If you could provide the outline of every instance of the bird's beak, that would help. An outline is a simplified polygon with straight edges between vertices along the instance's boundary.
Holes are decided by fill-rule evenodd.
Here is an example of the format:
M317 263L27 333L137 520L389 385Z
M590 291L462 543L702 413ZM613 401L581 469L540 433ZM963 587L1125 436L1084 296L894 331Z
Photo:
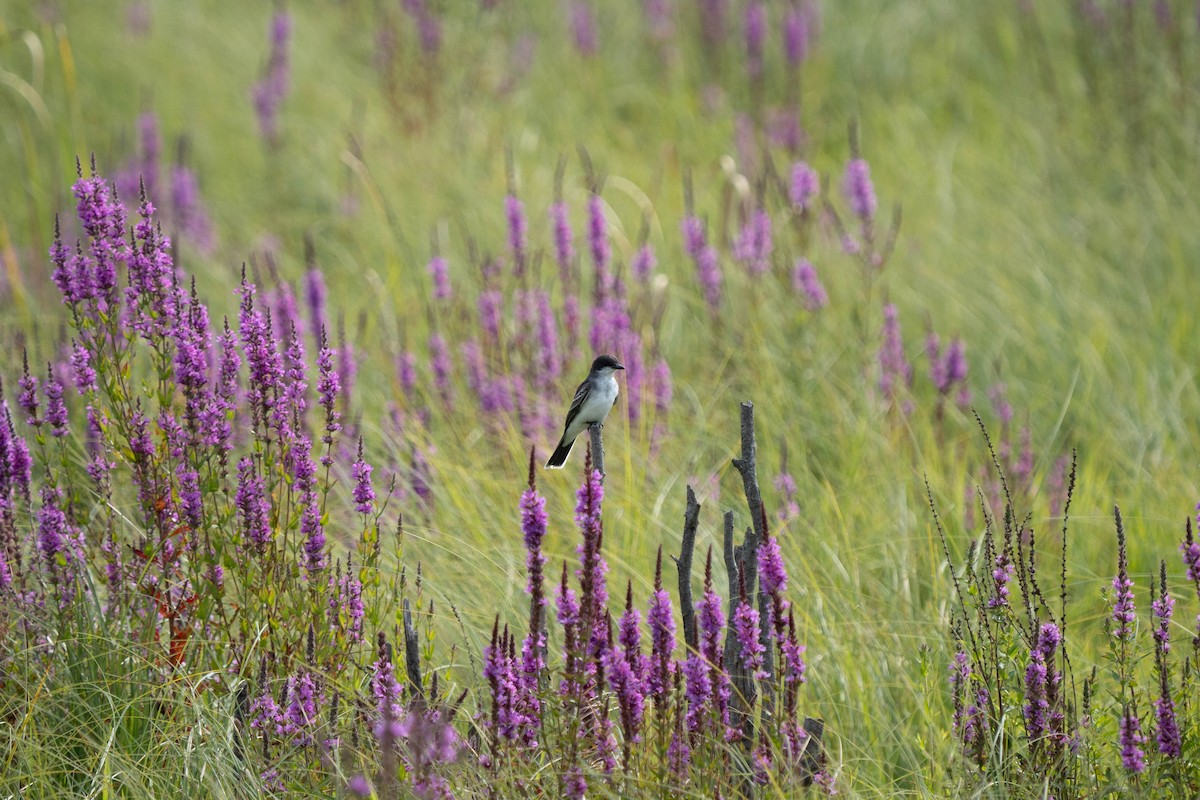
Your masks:
M618 363L615 368L616 369L621 370L625 370L624 366Z

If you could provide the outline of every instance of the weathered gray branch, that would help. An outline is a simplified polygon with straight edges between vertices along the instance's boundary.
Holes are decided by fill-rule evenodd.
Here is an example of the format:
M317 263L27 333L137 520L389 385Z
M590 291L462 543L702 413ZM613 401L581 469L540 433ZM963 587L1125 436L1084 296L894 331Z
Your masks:
M604 453L602 435L603 423L596 422L589 425L590 444L593 470L598 471L603 479L606 477L606 473L604 463Z
M764 535L763 526L762 503L756 471L756 441L754 425L753 404L745 401L741 406L740 422L741 434L741 456L732 460L733 465L741 475L754 534L752 549L756 550ZM747 590L753 596L753 587L748 585Z
M424 700L419 654L419 643L412 616L409 600L404 598L403 605L403 629L405 644L405 658L406 670L409 682L418 698Z
M687 496L680 556L675 559L678 572L679 596L686 647L690 650L698 649L698 639L691 583L691 577L695 540L698 524L700 505L690 484L687 488Z

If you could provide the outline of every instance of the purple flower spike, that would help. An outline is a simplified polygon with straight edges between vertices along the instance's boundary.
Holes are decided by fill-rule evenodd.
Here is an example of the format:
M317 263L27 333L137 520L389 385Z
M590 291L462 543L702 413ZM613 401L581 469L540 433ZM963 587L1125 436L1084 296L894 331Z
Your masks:
M906 387L912 383L912 368L904 354L897 309L895 305L889 304L884 307L883 340L879 354L879 358L881 369L880 390L887 399L895 399L899 387Z
M1146 767L1145 755L1142 748L1146 741L1141 732L1140 722L1133 708L1127 708L1123 715L1120 723L1119 738L1122 764L1127 771L1134 774L1139 774L1145 771Z
M214 249L215 239L212 222L201 196L196 173L188 167L178 163L172 169L170 191L172 216L175 226L181 237L191 243L201 254L208 255Z
M770 271L771 265L770 259L773 249L771 218L767 212L761 209L756 209L740 233L733 247L734 258L753 276L760 276Z
M597 295L602 300L608 293L610 276L608 271L611 255L611 250L608 237L608 225L604 212L604 203L598 194L591 194L588 203L588 240L590 252L596 272Z
M258 476L251 458L244 458L239 461L237 473L238 486L234 501L238 511L241 532L244 540L255 550L261 553L271 541L273 537L269 522L270 504L265 496L263 480Z
M529 578L526 589L535 599L542 596L542 572L547 559L540 549L547 529L548 517L545 508L546 501L536 490L533 449L531 447L531 456L528 486L520 499L521 528L527 553L527 567Z
M711 309L715 312L721 306L722 292L722 278L717 250L712 245L705 245L695 260L698 278L706 301Z
M280 137L278 115L282 103L289 90L289 69L288 48L291 26L291 18L287 11L279 11L272 17L270 31L270 51L264 73L252 89L252 97L262 135L271 146L277 146Z
M818 173L803 161L793 164L789 189L789 198L793 206L801 211L807 211L811 209L818 194L820 186Z
M763 45L766 33L767 23L767 14L765 4L760 0L751 0L745 10L745 31L747 62L747 70L751 78L760 78L763 70Z
M651 656L648 679L648 691L653 694L660 708L666 708L667 701L675 665L671 659L675 646L676 628L669 594L662 586L662 549L660 545L657 558L655 585L647 617L651 635Z
M761 641L761 632L759 614L746 597L743 584L741 599L734 613L732 624L739 647L739 656L743 665L754 674L756 678L763 679L768 677L763 670L765 648Z
M1133 583L1128 574L1126 539L1119 507L1115 512L1118 540L1118 572L1112 582L1114 597L1112 620L1117 624L1112 634L1120 640L1132 640L1136 618L1136 610L1133 589Z
M442 401L447 410L453 409L453 400L452 387L450 382L452 369L449 350L445 339L438 333L434 333L429 340L430 356L435 385Z
M443 302L452 298L452 292L449 277L447 261L440 256L436 256L430 260L427 268L434 285L434 298Z
M785 57L790 66L795 67L802 63L807 55L809 40L809 29L807 13L804 9L793 6L785 14L783 26L783 33Z
M38 398L39 381L30 374L27 355L23 354L23 373L18 382L20 390L17 403L26 415L26 423L32 427L39 428L43 422L39 415L40 402Z
M306 303L308 307L310 326L309 330L314 343L321 343L324 337L324 332L328 326L326 307L327 289L323 273L317 266L312 265L306 273L304 281L304 291Z
M642 283L646 283L649 279L657 266L657 260L652 246L648 244L643 244L634 257L631 264L631 271L636 280Z
M71 363L76 387L79 394L84 394L96 390L97 374L91 364L91 356L89 352L82 344L74 343L72 347Z
M574 257L573 234L570 225L568 207L564 201L558 200L551 205L549 212L553 235L555 259L560 271L560 277L565 288L569 283Z
M68 414L63 398L64 392L62 384L55 378L51 366L47 365L48 376L44 389L47 403L46 412L46 422L51 426L51 435L57 438L67 436Z
M521 278L524 274L527 263L527 232L528 228L523 203L512 193L505 196L505 210L508 227L508 236L509 246L513 261L514 273L517 278Z
M591 6L584 0L576 0L571 4L570 19L576 49L580 55L590 58L597 54L599 47L595 15Z
M361 435L358 442L357 457L352 466L352 476L355 482L355 487L353 491L353 497L356 509L360 514L368 515L372 514L375 495L371 480L373 467L363 459L363 441Z
M825 307L828 303L828 296L825 289L821 283L812 264L805 259L799 259L794 266L792 277L793 289L799 294L803 296L805 308L810 311L816 311Z
M877 201L870 175L870 169L868 164L864 159L856 158L847 163L843 181L843 190L854 214L863 222L867 222L873 219L877 209Z

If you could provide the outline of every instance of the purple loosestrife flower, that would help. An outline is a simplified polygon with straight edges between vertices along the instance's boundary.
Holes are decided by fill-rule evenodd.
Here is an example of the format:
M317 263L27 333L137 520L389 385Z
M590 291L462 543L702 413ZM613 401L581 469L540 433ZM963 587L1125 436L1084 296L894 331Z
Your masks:
M125 291L126 301L130 310L131 328L148 340L153 337L165 337L181 324L180 316L183 309L183 299L177 285L177 275L171 253L172 247L169 238L164 236L154 218L154 206L143 198L138 213L140 218L134 226L134 241L128 249L127 269L128 285Z
M288 683L288 706L282 715L282 721L277 732L289 738L296 747L308 747L314 742L313 729L321 721L317 705L325 700L319 696L315 680L311 672L303 671L300 675L290 677Z
M819 191L820 185L818 173L806 163L801 161L793 164L789 189L789 200L795 208L803 212L811 209Z
M608 226L601 197L594 193L589 198L587 207L588 213L588 238L589 248L596 275L596 294L598 303L607 298L611 277L609 273L611 251L608 235Z
M689 213L681 222L681 228L684 250L689 257L696 259L707 244L705 229L700 219Z
M363 459L363 441L360 435L358 443L357 457L352 466L352 476L355 482L353 493L356 511L367 516L372 513L375 494L371 480L373 467Z
M1009 607L1009 585L1013 572L1013 565L1008 551L1002 549L996 555L992 575L994 592L987 604L989 608L996 608Z
M798 489L794 477L787 470L786 460L781 466L781 471L773 478L773 485L776 491L781 495L782 507L779 513L780 521L786 521L798 517L800 513L800 508L797 501Z
M891 303L884 307L883 339L879 354L879 360L881 368L880 390L887 399L895 399L899 387L910 385L912 378L912 368L904 355L897 307Z
M328 326L326 306L327 300L327 288L323 273L314 263L306 272L304 280L304 292L309 315L310 326L309 331L315 344L323 347L324 332Z
M868 163L863 159L854 157L846 166L843 181L843 191L849 203L854 214L865 223L873 219L877 209L877 200L870 176L870 169Z
M239 291L241 298L239 317L239 332L243 351L249 371L248 397L252 412L256 435L265 437L267 424L273 420L270 412L276 409L283 369L282 362L267 321L255 303L256 288L246 281L244 274Z
M1159 748L1159 752L1169 758L1176 759L1180 758L1182 754L1182 741L1173 701L1166 690L1161 690L1161 694L1154 702L1157 726L1157 741Z
M568 569L564 561L561 580L556 592L556 618L559 624L565 629L571 629L578 625L581 617L581 609L577 594L568 584Z
M760 276L770 271L773 246L770 215L764 210L756 209L752 214L733 245L734 258L753 276Z
M360 798L369 798L372 793L371 786L369 782L362 774L351 777L346 786L348 792L353 795Z
M30 427L39 428L44 422L39 416L40 402L38 398L39 383L38 379L32 376L29 370L27 354L23 353L23 375L18 381L18 385L21 390L17 402L26 415L26 422Z
M568 800L584 800L587 790L587 783L580 767L574 766L568 771L564 777L564 792Z
M327 454L321 458L322 464L327 467L331 466L332 460L328 453L333 441L333 434L341 430L340 420L341 416L337 408L337 399L341 389L339 375L334 366L334 351L326 345L325 330L321 329L320 348L318 356L318 383L317 390L320 403L325 413L325 431L322 441L326 446Z
M527 264L527 246L528 226L523 204L514 194L510 193L505 198L505 213L508 226L508 243L512 258L515 277L519 279L523 277Z
M705 712L712 697L713 688L711 676L713 669L699 654L691 652L680 668L686 681L686 698L688 706L686 721L688 732L694 734L700 731L704 724L706 717Z
M69 536L67 515L59 508L61 496L59 491L48 483L42 486L41 491L42 504L37 514L38 530L38 549L43 558L48 572L57 578L60 555L65 554Z
M792 276L793 290L804 297L804 303L806 310L814 312L828 305L828 296L825 289L821 283L812 264L805 259L801 258L794 265Z
M196 174L191 168L178 163L171 169L171 184L170 189L171 205L175 227L180 236L195 246L199 252L206 255L212 252L215 243L212 221L201 198Z
M1200 540L1194 539L1191 521L1189 520L1186 529L1185 539L1179 546L1186 569L1186 577L1194 584L1198 600L1200 597ZM1196 622L1197 628L1197 636L1200 636L1200 614L1198 614ZM1198 517L1200 520L1200 503L1197 507Z
M574 0L571 5L570 12L570 20L574 42L577 52L582 56L589 58L595 56L598 52L599 47L595 15L591 5L584 0Z
M333 590L335 575L329 577L330 584L329 603L331 624L343 632L350 646L362 641L363 621L365 614L365 608L362 597L363 587L354 570L352 563L348 561L345 573L336 576L336 596Z
M548 525L548 516L545 508L546 500L537 492L535 478L533 454L531 449L531 456L528 487L521 496L520 504L521 526L524 544L527 552L526 562L528 575L526 591L541 605L545 604L542 587L543 571L546 559L541 549Z
M1062 677L1054 671L1054 655L1062 636L1053 623L1046 623L1041 626L1036 646L1032 649L1025 677L1025 697L1024 714L1028 736L1031 742L1036 744L1054 732L1052 726L1053 702L1057 694L1057 686Z
M47 365L48 376L44 389L46 400L46 421L50 426L52 436L59 438L67 436L68 414L63 398L64 392L62 384L55 378L51 366Z
M797 6L791 6L785 14L783 24L783 36L785 56L789 66L796 67L806 59L809 42L809 28L807 14L805 10Z
M660 545L657 557L655 583L647 618L651 636L651 656L647 681L648 692L653 694L660 709L666 709L675 664L671 659L675 646L676 628L669 593L662 587L662 549Z
M232 449L232 421L237 407L239 386L238 382L241 359L237 350L237 340L229 325L228 319L224 319L223 331L218 338L219 351L216 382L207 407L200 415L200 433L203 446L216 449L221 458L221 463L224 468L226 455Z
M633 606L631 581L627 586L626 609L618 623L618 641L620 649L610 643L604 655L604 669L613 692L617 694L622 726L626 738L627 750L631 742L640 741L640 731L644 713L645 695L645 681L643 673L643 661L640 649L640 614Z
M235 497L235 505L238 510L239 526L244 541L255 551L261 553L273 539L269 521L270 503L265 496L263 479L256 472L253 461L249 458L242 458L238 465L238 485Z
M739 657L743 665L760 680L769 677L763 670L765 648L761 641L761 633L758 609L757 611L746 597L744 587L741 598L734 613L732 624L739 647Z
M492 700L492 716L490 722L495 737L511 741L517 739L523 721L518 710L519 687L508 652L508 641L509 633L507 627L500 633L498 616L494 625L490 644L485 648L483 658L484 662L483 675L490 685Z
M446 342L440 333L435 333L430 336L429 343L431 366L434 378L434 383L443 404L447 410L451 410L453 406L453 400L452 387L450 382L452 369L449 350Z
M695 263L699 282L702 288L705 299L710 308L714 312L720 307L722 295L722 277L717 249L710 245L705 245L695 259Z
M503 303L503 296L499 290L489 289L480 293L477 303L481 327L491 342L495 343L499 342L501 320Z
M95 299L101 301L109 312L115 311L117 304L117 263L127 257L128 245L125 237L126 227L126 214L124 206L117 200L110 185L96 174L93 161L93 175L89 178L80 178L72 187L77 200L77 215L89 240L87 254L76 254L74 291L82 299Z
M272 17L270 31L270 52L263 74L252 90L252 97L261 133L269 145L276 146L279 140L278 112L289 89L289 68L288 49L291 27L291 18L288 12L280 10Z
M802 655L806 652L806 646L799 644L796 638L794 616L789 604L788 613L787 634L780 644L783 661L785 682L791 686L806 683L807 667Z
M598 656L604 648L607 640L607 609L608 595L605 576L610 570L601 552L603 535L602 514L603 490L603 476L597 471L592 469L590 451L585 461L585 479L576 494L575 520L581 534L582 542L576 547L581 562L576 576L580 580L581 612L584 623L591 626L591 630L582 632L582 636L590 636L589 640L581 640L581 644L587 645L589 653Z
M147 197L161 201L163 199L159 192L159 164L162 149L157 117L153 112L145 112L139 115L137 123L139 148L138 157L126 172L115 176L114 184L121 195L128 197L136 196L140 186L144 187Z
M555 259L558 266L562 283L565 291L569 286L575 254L573 242L573 233L570 225L568 208L565 202L560 199L555 201L548 210L552 229Z
M751 78L756 79L762 77L763 65L763 46L768 22L766 6L761 0L751 0L746 7L745 16L745 33L747 60L747 70Z
M1120 722L1119 739L1119 745L1121 749L1121 758L1123 767L1130 773L1139 774L1145 771L1146 767L1145 756L1142 747L1145 743L1145 737L1141 734L1140 722L1136 713L1132 707L1127 707Z
M279 281L275 287L266 293L265 304L269 311L275 337L279 343L286 343L292 329L298 327L299 319L299 309L297 299L290 283L286 281Z
M91 364L91 356L87 348L80 344L73 341L71 355L71 365L75 384L79 394L84 394L96 390L97 373Z
M447 260L440 256L434 256L428 264L427 269L432 279L434 288L433 293L436 300L447 301L452 298L452 291L449 276Z
M371 667L372 676L370 682L373 700L382 722L399 720L404 713L401 704L402 688L395 678L391 645L387 642L384 632L379 632L377 640L377 658Z
M649 244L643 244L636 253L631 263L631 271L635 279L644 284L648 282L650 278L657 266L657 261L653 247Z
M1115 509L1118 538L1118 571L1112 582L1114 594L1114 602L1111 616L1116 625L1113 634L1117 639L1125 641L1132 640L1136 618L1136 611L1134 595L1132 590L1134 585L1128 574L1126 540L1124 529L1119 509Z
M539 383L543 389L548 389L555 385L561 373L561 365L558 340L558 328L549 293L540 290L537 294L537 325L538 355L537 366Z
M30 494L30 487L32 462L27 444L22 436L17 435L7 402L0 402L0 408L3 412L3 418L0 422L0 428L5 446L3 454L4 463L0 465L0 472L4 477L4 481L0 483L0 489L5 496L10 490L18 493L28 501Z

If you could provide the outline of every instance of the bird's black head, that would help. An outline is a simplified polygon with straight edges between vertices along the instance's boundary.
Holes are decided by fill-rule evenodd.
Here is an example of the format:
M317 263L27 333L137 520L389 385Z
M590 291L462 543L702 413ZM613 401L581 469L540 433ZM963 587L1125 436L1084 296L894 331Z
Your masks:
M624 366L612 355L601 355L594 360L591 367L593 373L603 369L624 370Z

